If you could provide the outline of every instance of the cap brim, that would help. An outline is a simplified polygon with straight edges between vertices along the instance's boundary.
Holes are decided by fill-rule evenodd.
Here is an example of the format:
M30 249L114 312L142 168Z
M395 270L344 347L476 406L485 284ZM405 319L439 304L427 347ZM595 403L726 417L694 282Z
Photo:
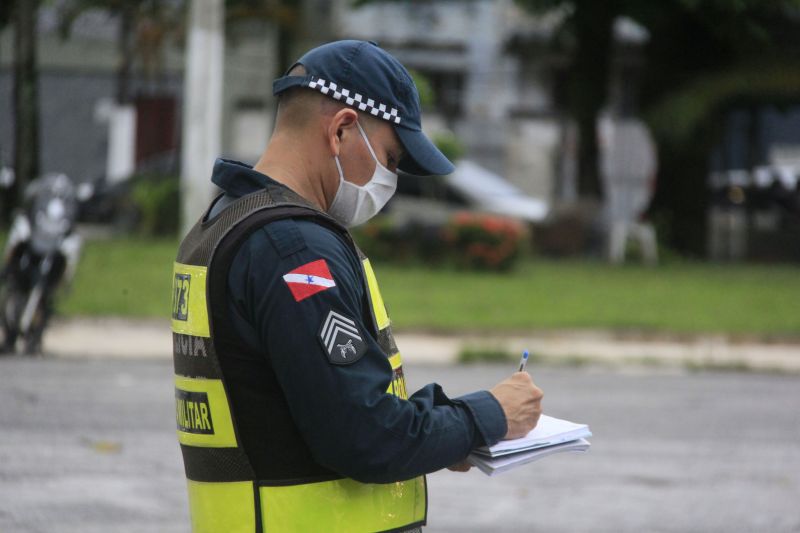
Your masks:
M311 76L291 76L288 75L278 78L273 81L273 95L277 95L286 90L295 87L300 87L305 83L311 79ZM295 63L296 66L299 63Z
M415 131L397 126L395 130L405 150L406 154L397 168L406 173L417 176L446 175L452 173L455 167L421 131Z

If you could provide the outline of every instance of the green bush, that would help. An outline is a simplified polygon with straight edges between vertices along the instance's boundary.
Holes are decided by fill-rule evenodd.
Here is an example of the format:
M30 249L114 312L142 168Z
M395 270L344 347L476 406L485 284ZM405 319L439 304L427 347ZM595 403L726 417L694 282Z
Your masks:
M435 102L435 93L432 85L428 77L421 73L412 69L409 72L416 87L420 100L420 104L424 109L432 107Z
M180 186L178 177L158 174L140 174L132 178L131 198L135 206L139 216L137 227L138 232L146 236L161 236L177 234L180 220Z
M468 269L503 271L510 270L522 256L527 238L526 228L520 223L503 217L464 212L455 215L450 222L443 226L414 223L398 226L389 217L377 217L354 231L354 238L364 252L374 260L401 263L422 263L430 265L451 266Z
M451 161L455 161L461 158L464 154L466 150L460 139L453 133L449 131L441 131L432 135L432 140L438 149Z
M365 254L373 260L401 262L407 262L414 259L416 254L414 241L407 229L394 224L390 218L383 216L379 216L352 230L353 237Z
M403 264L416 263L436 264L445 261L447 252L443 238L442 227L411 222L404 225L396 225L390 217L381 216L373 219L367 223L353 230L354 239L367 256L378 261L386 261Z
M525 226L514 220L497 216L463 212L454 216L444 232L445 240L449 245L453 259L458 266L481 270L509 271L522 256L524 244L527 240L527 234Z
M478 363L506 363L518 359L518 356L503 348L479 347L464 348L459 351L457 358L458 362L467 364Z

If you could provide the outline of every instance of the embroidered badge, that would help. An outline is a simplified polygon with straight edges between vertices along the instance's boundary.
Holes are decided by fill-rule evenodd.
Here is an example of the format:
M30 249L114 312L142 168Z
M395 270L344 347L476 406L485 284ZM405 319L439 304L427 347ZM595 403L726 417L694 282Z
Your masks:
M336 286L336 284L325 260L320 259L301 266L289 272L282 277L288 286L294 298L298 302L315 294Z
M366 344L354 320L335 311L331 310L322 324L318 337L331 363L344 365L353 363L360 359L366 351Z

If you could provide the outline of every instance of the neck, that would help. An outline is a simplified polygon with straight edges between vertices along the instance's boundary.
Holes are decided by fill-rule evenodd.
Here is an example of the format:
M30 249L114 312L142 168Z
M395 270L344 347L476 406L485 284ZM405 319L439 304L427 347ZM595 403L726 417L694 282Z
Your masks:
M299 143L297 139L275 133L271 139L265 151L253 168L288 187L308 201L324 211L329 207L323 189L324 174L319 171L320 166L316 157L309 157L309 153L313 153L307 146L303 146L301 151L297 149Z

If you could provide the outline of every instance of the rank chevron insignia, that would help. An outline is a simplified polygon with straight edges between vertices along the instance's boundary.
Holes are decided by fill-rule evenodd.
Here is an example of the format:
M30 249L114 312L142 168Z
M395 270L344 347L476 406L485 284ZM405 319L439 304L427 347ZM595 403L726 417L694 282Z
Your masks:
M346 317L331 310L323 326L321 335L322 335L324 344L329 352L332 351L334 343L340 332L358 341L362 341L361 337L354 321Z
M331 310L323 323L319 333L319 338L331 362L335 364L350 364L360 359L366 350L366 346L355 321L348 317L335 311Z

